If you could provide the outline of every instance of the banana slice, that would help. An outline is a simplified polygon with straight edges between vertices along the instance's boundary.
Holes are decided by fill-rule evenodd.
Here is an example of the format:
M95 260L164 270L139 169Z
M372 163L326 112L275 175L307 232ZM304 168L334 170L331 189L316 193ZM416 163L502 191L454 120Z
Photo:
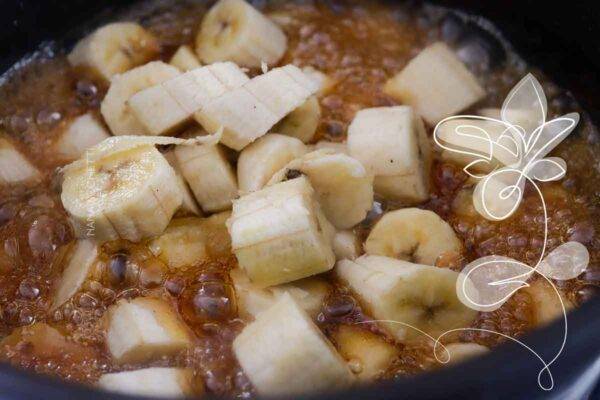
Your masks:
M319 88L317 94L318 97L322 97L328 94L333 90L337 83L332 77L318 70L311 66L302 67L302 71L312 80L317 84Z
M485 90L480 86L475 77L464 65L447 45L441 42L437 42L424 49L420 54L408 63L404 69L386 82L383 92L405 104L412 106L420 116L422 116L429 125L433 126L443 119L458 113L485 97Z
M79 41L68 56L69 63L75 66L86 66L108 81L116 74L121 74L158 56L160 49L159 42L152 34L136 23L130 22L119 22L105 25Z
M421 264L434 265L438 257L447 252L460 253L462 249L462 244L449 224L432 211L413 208L405 208L386 213L374 226L365 243L365 252L370 255L379 255L413 261Z
M321 116L321 110L319 102L315 96L311 96L307 101L289 114L273 128L273 131L286 135L297 138L306 144L314 138Z
M373 202L373 179L360 162L351 157L328 150L322 150L313 152L291 162L271 178L269 184L286 180L294 171L306 175L310 181L318 196L319 201L328 220L338 229L349 229L364 219Z
M184 397L201 394L194 386L193 379L194 374L192 369L177 368L166 368L155 367L136 370L105 374L101 376L97 383L98 387L104 390L112 392L127 394L135 396L164 397L172 398L177 397Z
M7 139L0 137L0 185L7 185L23 183L31 183L39 181L42 178L40 172L29 162L25 156L21 154L13 144Z
M258 68L264 62L270 65L275 65L281 58L287 49L287 38L281 29L273 22L243 0L219 0L203 18L199 32L196 38L196 51L204 63L211 63L219 61L232 61L242 66Z
M133 113L128 104L128 100L134 95L142 90L156 85L160 83L178 76L180 73L178 69L162 62L155 61L133 69L119 75L114 76L109 89L101 104L101 112L107 124L114 135L144 135L149 133L147 129L141 124Z
M438 357L444 362L449 354L448 364L452 364L459 363L471 358L478 357L490 351L487 347L474 343L452 343L444 346L448 352L448 354L442 350L438 350Z
M323 215L315 198L314 191L306 178L302 177L285 182L280 183L246 195L234 201L231 218L226 222L232 241L232 248L240 265L248 275L253 283L261 287L265 287L293 281L320 273L331 269L335 261L335 257L331 248L331 244L334 232L333 228Z
M245 327L233 343L234 352L244 371L260 395L264 396L303 395L308 391L318 391L331 390L348 386L353 382L353 376L343 359L319 329L289 294L285 295L277 303L257 317L255 321Z
M191 48L187 44L179 47L170 60L169 64L174 66L183 72L185 72L201 67L201 63L200 62Z
M390 367L392 363L400 354L400 350L395 346L387 342L381 337L371 332L356 326L348 325L340 325L331 337L333 341L342 356L349 362L352 370L360 381L370 382L379 377Z
M400 201L408 205L419 203L429 198L429 179L431 164L431 152L428 139L421 119L416 115L410 107L403 106L366 109L359 111L348 128L348 144L349 154L363 163L367 169L375 175L375 192L385 198Z
M314 146L314 150L318 150L327 149L334 151L334 152L343 154L350 155L349 152L348 147L346 142L338 142L322 141L318 141Z
M129 137L121 137L121 141L114 141L95 158L76 161L64 170L64 178L61 197L64 208L69 212L80 237L92 237L100 241L113 240L119 238L137 242L146 237L156 236L164 231L174 213L181 206L183 195L178 184L176 173L161 153L152 145L141 145L134 147L125 145Z
M356 259L360 255L361 251L361 244L359 239L353 230L343 230L336 232L333 241L333 250L336 256L337 260L347 259L352 260Z
M68 126L55 145L56 151L66 160L72 161L81 157L87 149L92 147L111 136L105 128L90 112L74 119Z
M246 193L258 190L264 187L271 177L288 163L294 159L300 157L306 153L306 146L298 139L277 134L267 134L245 148L240 154L237 166L237 171L240 193Z
M558 318L563 316L563 308L561 304L561 299L566 311L570 310L574 307L573 303L558 290L558 294L545 279L541 278L528 283L530 285L522 290L529 295L533 304L533 315L536 325L546 325Z
M292 65L287 65L283 67L273 69L250 80L242 86L227 92L209 102L194 114L195 119L210 133L214 133L223 128L223 134L222 143L235 150L239 151L252 142L267 133L276 123L305 102L317 89L316 84L307 77L296 67Z
M377 320L381 320L380 325L397 340L403 343L423 342L430 339L421 332L436 338L445 331L461 327L468 327L476 316L477 312L463 305L456 294L456 281L459 274L452 270L411 263L386 257L366 255L353 261L343 260L337 263L336 274L359 298L362 306Z
M188 347L191 343L192 337L187 327L168 303L161 299L146 297L139 297L130 301L122 299L108 309L108 326L106 334L106 341L108 349L114 361L119 364L130 363L140 363L158 359L164 356L172 355Z
M202 216L202 212L199 207L189 186L183 177L182 173L177 160L174 149L172 149L162 154L167 160L176 173L177 177L177 183L179 186L183 196L180 210L187 214L191 214L199 216Z
M60 279L57 283L53 291L53 300L51 310L54 310L62 305L76 294L81 288L84 282L89 275L97 259L98 253L98 249L97 244L89 240L81 240L76 242L69 256L69 260L63 271Z
M160 259L172 269L176 269L193 266L207 259L208 257L206 245L206 235L203 229L203 219L191 217L172 220L166 230L158 237L154 239L149 243L149 247L153 254Z

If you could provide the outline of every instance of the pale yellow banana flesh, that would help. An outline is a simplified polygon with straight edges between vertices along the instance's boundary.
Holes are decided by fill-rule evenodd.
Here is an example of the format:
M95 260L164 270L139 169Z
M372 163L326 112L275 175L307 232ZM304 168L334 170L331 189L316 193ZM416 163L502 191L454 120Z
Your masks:
M149 247L153 254L166 264L170 269L177 269L196 265L208 259L208 255L206 241L206 234L203 228L203 219L194 217L184 218L173 219L164 232L149 243Z
M185 72L201 67L201 64L194 52L189 46L185 45L179 47L168 63L176 67L183 72Z
M106 129L95 117L89 113L78 117L71 121L68 126L55 144L56 151L66 160L71 161L79 158L84 155L85 151L90 148L111 136Z
M180 187L183 196L180 210L184 213L200 216L202 215L202 211L199 206L187 182L185 181L174 150L170 150L164 153L162 153L176 173L177 177L177 182Z
M98 387L106 391L119 393L136 396L176 398L193 395L198 395L192 383L193 377L193 370L184 368L174 368L153 367L142 369L105 374L101 376L97 383Z
M0 137L0 185L7 185L21 183L33 183L39 181L41 178L41 174L33 164L22 154L19 151L11 142L4 138Z
M355 232L351 230L344 230L336 232L333 241L333 249L337 260L347 259L352 260L356 259L360 255L362 251L361 245L360 241Z
M98 248L97 244L89 240L78 240L70 251L68 262L62 273L60 278L53 290L53 302L51 308L55 309L61 306L71 298L81 289L84 282L91 272L98 255Z
M321 116L321 110L318 99L314 96L311 96L307 101L289 114L272 129L275 132L297 138L304 143L310 142L313 138L316 132Z
M528 282L529 286L523 289L523 292L527 293L531 299L533 307L533 316L536 324L541 325L545 325L564 316L563 305L566 312L575 306L560 290L556 290L544 278L538 278L536 281Z

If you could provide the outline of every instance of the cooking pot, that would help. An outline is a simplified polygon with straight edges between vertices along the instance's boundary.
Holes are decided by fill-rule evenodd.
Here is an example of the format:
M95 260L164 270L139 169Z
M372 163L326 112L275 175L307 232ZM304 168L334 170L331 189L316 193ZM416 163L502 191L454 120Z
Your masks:
M358 400L375 399L437 399L460 398L499 399L600 399L600 389L595 389L600 371L600 297L590 301L568 315L568 337L562 354L550 368L554 379L554 389L545 392L537 384L538 373L544 367L539 359L516 343L508 342L485 356L457 365L414 377L406 377L393 381L356 388L343 392L309 395L306 399ZM589 112L596 124L600 124L600 43L600 3L596 1L579 1L563 2L503 0L499 1L442 1L438 3L484 17L492 21L518 52L532 65L539 67L561 86L571 89L574 95ZM58 41L58 47L70 45L86 29L100 24L118 10L132 2L101 0L90 1L82 0L2 0L0 18L0 44L0 71L5 71L25 55L37 49L43 41ZM132 397L103 393L86 387L64 383L54 379L19 370L0 364L0 400L27 399L126 399ZM552 360L562 342L564 325L561 320L533 332L522 338L523 342L537 351L544 360ZM546 374L541 377L548 384Z

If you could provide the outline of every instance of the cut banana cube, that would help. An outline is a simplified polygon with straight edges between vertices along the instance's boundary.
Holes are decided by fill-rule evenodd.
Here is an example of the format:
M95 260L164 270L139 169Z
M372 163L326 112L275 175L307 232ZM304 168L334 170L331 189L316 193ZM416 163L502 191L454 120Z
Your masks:
M341 355L348 361L356 364L356 371L353 369L358 378L362 381L370 382L379 377L390 367L392 363L400 354L400 350L394 345L387 342L381 337L371 332L356 326L340 325L334 333L332 339Z
M304 143L308 143L313 139L320 121L321 115L321 108L318 100L315 96L311 96L306 102L294 110L289 114L273 128L273 131L278 133L297 138Z
M0 136L0 185L6 185L33 182L37 182L41 179L41 175L37 168L31 164L25 156L21 154L13 144L8 140Z
M187 44L179 47L170 60L169 64L174 66L184 72L192 70L201 67L201 63L200 62L191 48Z
M435 125L444 118L451 116L469 107L484 97L485 92L471 72L462 63L448 46L441 42L437 42L423 50L420 54L408 63L404 69L386 82L383 92L405 104L412 106L420 116L422 116L429 125Z
M196 199L204 211L209 212L223 211L231 208L232 200L238 196L238 186L234 170L225 155L223 147L217 144L213 145L183 146L176 147L175 154L183 176L191 188Z
M202 212L189 186L183 177L178 161L176 157L174 149L162 153L176 173L177 177L177 183L180 187L183 197L181 206L180 210L187 214L191 214L199 216L202 216Z
M337 260L347 259L352 260L356 259L360 254L362 249L360 241L358 237L353 230L344 230L336 232L333 241L333 249Z
M373 202L373 177L358 160L344 154L336 153L330 150L322 150L313 152L291 162L271 178L269 184L282 181L288 178L290 174L299 173L306 175L317 194L319 201L328 220L338 229L349 229L364 219Z
M315 392L345 387L353 383L353 377L346 363L323 334L296 302L289 295L285 295L277 303L257 317L255 321L246 326L233 343L234 352L244 371L260 395L268 396L305 394L307 390Z
M96 119L90 112L74 119L68 126L55 145L57 152L66 160L72 161L81 157L87 149L101 142L111 136L101 122Z
M298 139L277 134L267 134L245 148L240 154L237 166L237 171L240 193L246 193L262 189L273 175L291 161L305 154L307 150L305 145Z
M287 49L287 38L281 29L273 22L243 0L219 0L203 18L199 32L196 38L196 51L204 63L212 63L218 61L232 61L242 66L259 68L263 62L274 66L281 58Z
M174 131L188 122L193 114L211 99L219 96L231 89L241 86L250 79L237 65L230 62L225 63L217 63L196 69L145 89L135 94L128 100L128 104L136 118L145 128L148 133L154 135L161 135Z
M244 196L234 202L232 215L227 224L232 241L232 248L241 267L246 271L252 282L260 287L265 287L293 281L330 270L336 260L331 247L334 230L322 213L316 201L314 191L306 178L302 177L271 186Z
M90 274L97 259L98 253L98 249L97 244L89 240L81 240L76 242L69 256L69 260L63 271L60 279L54 289L53 300L51 310L54 310L62 305L76 294L81 288L86 279Z
M470 326L478 312L463 305L456 293L457 272L447 269L411 263L386 257L366 255L353 261L343 260L337 263L336 270L337 276L356 294L365 310L376 320L385 320L379 324L395 339L403 343L427 342L431 339L422 332L434 338L448 330Z
M108 81L116 74L121 74L137 66L147 62L159 55L160 47L158 40L149 32L137 23L129 22L119 22L105 25L79 41L69 55L68 59L71 65L91 68L94 72Z
M530 285L522 290L529 295L532 301L532 307L534 320L536 325L546 325L558 318L563 316L563 305L566 312L574 307L572 302L558 290L558 293L543 277L528 283Z
M444 352L441 347L438 351L438 356L440 360L445 361L448 356L449 356L448 364L452 364L459 363L471 358L477 357L487 353L490 350L486 347L475 343L453 343L445 345L445 347L448 353Z
M337 83L332 77L318 70L311 66L302 67L302 71L312 80L318 85L318 90L317 95L320 97L324 96L330 93L336 85Z
M462 250L462 244L449 224L432 211L415 208L404 208L387 213L376 223L365 242L365 250L367 254L384 256L412 261L422 264L435 265L437 258L445 254L460 254Z
M101 104L101 113L110 129L114 135L145 135L151 133L137 118L130 107L129 102L130 98L140 91L154 86L180 75L179 69L159 61L149 63L113 77L108 91Z
M139 297L131 301L121 300L108 309L108 328L106 334L106 341L108 349L114 361L120 364L145 362L157 359L164 356L172 355L188 347L191 343L192 337L186 325L180 319L169 303L157 298Z
M105 374L101 376L97 383L98 387L107 391L137 396L162 397L182 397L199 394L193 388L193 370L181 368L158 368L157 367L137 370Z
M275 124L289 113L304 103L317 90L317 86L296 67L292 65L287 65L269 71L250 80L242 86L227 92L209 102L194 114L196 120L210 133L214 133L223 128L222 143L231 148L239 151L243 148L268 132Z
M368 170L375 175L375 192L386 198L399 201L408 204L414 204L427 200L429 196L429 177L431 165L431 152L429 142L422 121L413 111L410 107L402 106L365 109L358 112L348 129L348 144L349 154L363 163Z
M199 218L192 218L187 218L173 219L162 235L154 239L149 243L149 247L152 253L173 269L192 266L201 262L208 258L205 233L202 228L203 220Z

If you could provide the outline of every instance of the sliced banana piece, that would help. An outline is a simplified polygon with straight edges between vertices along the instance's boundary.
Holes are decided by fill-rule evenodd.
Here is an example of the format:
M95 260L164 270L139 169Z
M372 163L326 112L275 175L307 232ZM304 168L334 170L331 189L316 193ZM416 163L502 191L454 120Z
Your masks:
M107 124L114 135L144 135L149 133L147 129L138 120L130 108L128 102L131 97L137 93L147 88L152 87L160 83L178 76L180 73L178 69L162 62L155 61L133 69L119 75L114 76L108 91L101 104L101 112Z
M490 351L487 347L474 343L452 343L444 346L448 353L444 352L441 347L438 351L438 356L440 360L445 361L449 355L448 364L452 364L459 363L471 358L478 357Z
M57 152L66 160L72 161L81 157L87 149L92 147L110 136L110 134L100 121L97 120L90 112L78 117L71 121L54 146Z
M273 66L279 61L287 49L287 38L281 29L273 22L243 0L219 0L203 18L199 32L196 38L196 51L204 63L211 63L219 61L231 61L246 67L260 67L263 62Z
M374 185L376 193L386 198L403 202L409 206L429 199L429 180L431 165L431 152L429 142L422 121L413 111L410 107L403 106L370 108L359 111L348 128L348 143L349 154L360 161L375 177Z
M366 170L360 162L353 158L344 154L339 154L329 150L320 150L308 154L291 162L271 178L269 185L289 178L290 174L298 173L306 175L317 194L319 201L328 220L338 229L349 229L364 219L373 202L373 177Z
M118 22L105 25L79 41L68 56L69 63L75 66L86 66L108 81L116 74L121 74L137 66L145 63L159 56L160 46L158 40L149 32L137 23L129 22Z
M183 177L183 175L177 159L175 153L174 148L163 153L164 156L176 173L177 177L177 183L179 186L183 196L180 210L187 214L191 214L199 216L202 216L202 211L199 206L189 186Z
M294 110L289 114L274 127L272 131L297 138L304 143L310 142L313 138L316 132L321 116L321 108L318 100L315 96L311 96L306 102Z
M192 217L188 218L181 218L172 220L166 230L158 237L154 239L149 243L149 247L153 254L160 259L172 269L176 269L193 266L207 259L208 257L206 246L206 235L203 229L203 220L199 218Z
M73 220L79 237L92 237L100 242L121 238L136 242L144 238L158 235L163 232L175 212L181 206L183 197L176 173L162 154L152 145L141 145L136 147L120 146L116 140L113 148L95 159L77 161L64 170L64 178L61 197L63 205Z
M264 187L272 176L292 160L304 155L307 150L305 145L299 140L295 138L277 134L267 134L245 148L240 154L237 165L237 172L239 187L241 193L246 193L258 190Z
M365 243L365 250L367 254L384 256L413 261L421 264L434 265L438 257L448 252L460 253L462 249L462 244L449 224L432 211L413 208L405 208L386 213L374 226Z
M280 183L246 195L234 201L231 218L226 223L232 240L232 248L240 265L248 275L253 283L261 287L265 287L293 281L320 273L332 269L335 259L331 246L334 230L322 213L316 200L314 191L306 178L302 177L285 182Z
M7 185L23 183L34 183L41 180L41 174L33 164L7 139L0 137L0 185Z
M477 312L463 305L456 294L456 281L459 274L452 270L411 263L386 257L365 255L353 261L343 260L336 264L336 274L357 296L361 304L374 319L381 320L380 325L397 340L403 343L427 342L431 340L426 334L435 339L445 331L462 327L468 327L476 316Z
M333 241L333 250L336 256L337 260L347 259L352 260L356 259L361 253L361 244L359 239L355 232L351 230L344 230L336 232Z
M81 288L86 279L90 274L97 259L98 253L98 249L97 244L89 240L78 240L70 251L69 257L66 266L63 270L60 278L53 290L53 298L51 310L54 310L62 305L75 295Z
M114 361L119 364L128 363L139 363L159 359L164 356L172 355L188 347L191 343L192 337L187 327L174 310L166 301L157 298L139 297L130 301L122 299L108 309L106 339L107 347Z
M194 390L193 377L194 374L192 369L180 368L166 368L155 367L136 370L105 374L101 376L97 383L98 387L107 391L126 394L135 396L164 397L172 398L177 397L184 397L200 394L198 390Z
M337 84L336 80L330 76L318 70L311 66L302 67L302 71L312 80L317 84L319 88L317 94L318 97L322 97L330 93Z
M314 150L319 150L326 149L333 150L334 152L343 154L350 155L349 152L348 147L346 142L338 142L322 141L318 141L314 146Z
M404 69L386 82L383 92L405 104L412 106L420 116L422 116L429 125L433 126L443 119L456 114L474 104L485 96L485 91L480 85L475 77L464 65L447 45L441 42L437 42L426 48L407 64Z
M296 395L310 391L332 390L350 385L353 381L353 376L343 359L323 334L291 296L285 295L273 306L258 316L256 320L245 327L233 343L234 352L244 371L260 395L268 396L287 395Z
M349 362L352 370L361 381L370 382L379 377L390 367L392 363L400 354L399 348L377 335L358 326L346 325L339 325L337 329L332 336L333 341L341 355Z
M522 290L529 295L532 301L532 307L534 320L536 325L546 325L558 318L563 316L563 305L566 312L574 307L572 302L558 290L558 293L543 277L528 283L530 285Z
M169 64L174 66L183 72L185 72L201 67L201 64L194 52L189 46L185 45L179 47L170 60Z
M240 151L246 146L265 134L279 121L292 111L304 103L317 89L316 84L307 77L296 67L292 65L287 65L283 67L273 69L252 79L240 87L233 89L210 101L194 114L195 119L210 133L214 133L223 128L223 134L222 143L235 150Z

